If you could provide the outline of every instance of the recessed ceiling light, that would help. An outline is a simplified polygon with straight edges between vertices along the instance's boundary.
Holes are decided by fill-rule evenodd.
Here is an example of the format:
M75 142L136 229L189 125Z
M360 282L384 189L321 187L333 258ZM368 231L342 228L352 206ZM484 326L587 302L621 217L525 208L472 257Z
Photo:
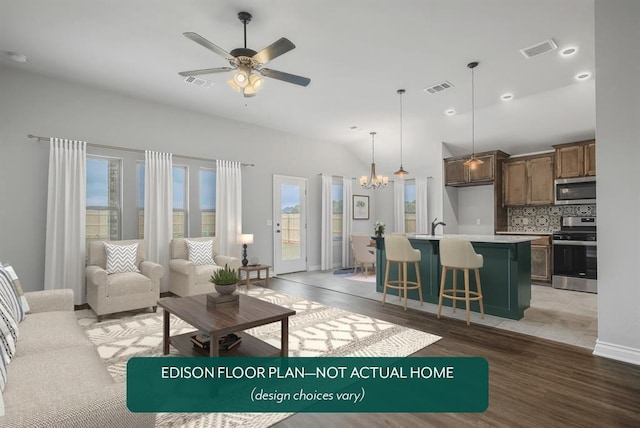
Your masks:
M563 56L570 56L576 53L577 52L577 48L575 47L568 47L561 51L560 54Z
M445 113L447 115L454 115L456 113L455 109L448 109L450 110L446 110Z
M27 56L23 54L16 52L7 52L7 54L11 60L12 60L19 63L26 63L27 61Z
M591 77L591 73L589 72L581 72L575 76L576 79L581 81L584 80L585 80Z
M501 96L501 98L502 100L507 101L513 99L513 94L511 93L506 93Z

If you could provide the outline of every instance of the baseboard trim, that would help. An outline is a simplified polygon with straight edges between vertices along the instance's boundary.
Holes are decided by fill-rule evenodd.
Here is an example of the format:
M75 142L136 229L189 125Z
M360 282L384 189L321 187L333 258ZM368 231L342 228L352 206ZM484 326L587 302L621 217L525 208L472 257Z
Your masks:
M598 339L594 348L593 355L612 359L637 365L640 365L640 349L633 348L621 345L605 342Z
M317 271L321 270L321 266L319 265L313 265L308 267L308 271Z

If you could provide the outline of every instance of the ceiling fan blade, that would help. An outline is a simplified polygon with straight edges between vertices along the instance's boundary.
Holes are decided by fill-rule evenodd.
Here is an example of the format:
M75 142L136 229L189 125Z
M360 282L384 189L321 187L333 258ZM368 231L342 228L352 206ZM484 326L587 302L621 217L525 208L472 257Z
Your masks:
M204 47L225 58L228 60L234 60L235 58L229 53L196 33L192 32L184 32L183 35Z
M259 69L259 71L262 75L268 77L294 84L307 87L306 86L312 81L308 78L279 71L266 68Z
M195 70L179 72L178 74L185 77L192 76L217 73L226 72L234 70L234 68L230 67L221 67L217 68L214 68Z
M295 48L295 45L289 40L283 37L278 40L254 55L253 57L258 63L264 64L269 61Z

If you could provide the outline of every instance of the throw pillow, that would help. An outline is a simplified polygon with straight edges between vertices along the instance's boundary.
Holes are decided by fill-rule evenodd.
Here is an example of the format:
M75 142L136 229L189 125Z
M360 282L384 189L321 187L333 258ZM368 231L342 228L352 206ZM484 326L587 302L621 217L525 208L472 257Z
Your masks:
M196 241L186 240L187 245L188 249L188 259L197 265L215 265L213 258L213 240L200 241Z
M105 242L105 248L107 256L106 268L107 274L130 272L138 272L136 264L138 243L127 245L120 245L110 244Z
M8 309L15 321L20 322L25 319L25 314L17 294L14 288L13 283L9 274L4 267L0 263L0 297L5 303Z
M11 314L3 298L0 298L0 359L3 359L0 365L4 365L5 369L4 374L0 374L0 389L3 389L6 382L6 366L8 365L15 354L19 330L18 329L18 324Z
M14 269L11 265L4 265L5 269L8 273L12 281L14 288L19 299L21 305L25 314L30 312L30 308L19 279Z
M4 407L4 403L1 396L1 392L5 389L7 378L7 368L8 364L5 359L4 353L0 351L0 406ZM4 411L0 411L0 416L4 416ZM5 409L0 409L3 410Z

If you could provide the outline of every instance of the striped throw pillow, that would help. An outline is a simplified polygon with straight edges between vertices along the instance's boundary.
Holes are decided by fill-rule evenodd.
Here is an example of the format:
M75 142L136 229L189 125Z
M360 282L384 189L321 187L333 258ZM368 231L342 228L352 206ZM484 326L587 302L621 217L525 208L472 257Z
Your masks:
M19 279L14 269L11 265L5 265L4 267L7 272L11 278L14 289L19 299L21 305L25 314L30 312L30 308Z
M122 245L110 244L105 242L105 248L107 256L106 267L107 274L130 272L138 272L136 264L138 243L127 245Z
M4 266L0 265L0 299L4 301L10 313L13 317L15 321L20 322L25 319L25 313L20 302L20 300L15 290L10 276Z
M213 240L200 241L196 241L186 240L187 245L188 249L188 259L197 265L215 265L213 258Z
M0 390L3 390L6 383L6 366L8 365L15 354L19 331L17 322L11 314L3 298L0 298L0 361L0 365L5 366L0 369Z

